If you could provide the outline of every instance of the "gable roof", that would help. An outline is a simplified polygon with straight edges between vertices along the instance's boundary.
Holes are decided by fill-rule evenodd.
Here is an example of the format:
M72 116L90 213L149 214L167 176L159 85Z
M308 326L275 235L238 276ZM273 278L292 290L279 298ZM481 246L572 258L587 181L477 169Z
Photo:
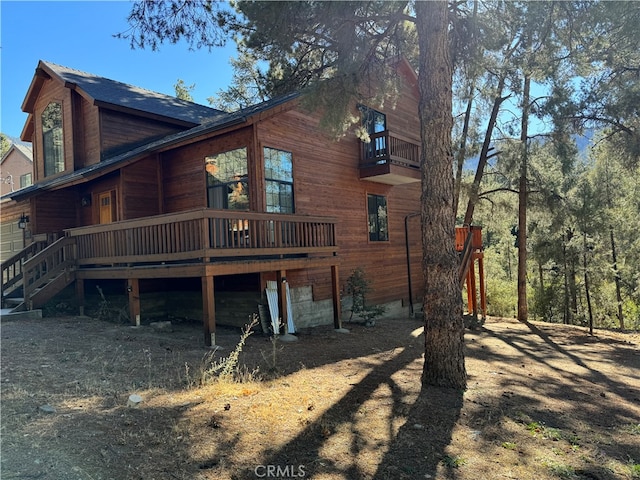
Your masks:
M11 147L7 150L0 160L0 164L2 164L12 151L16 151L23 155L27 161L33 162L33 154L31 146L19 143L12 143Z
M187 126L195 126L208 119L226 116L226 112L134 86L88 73L40 60L34 77L22 105L22 110L28 113L33 113L34 105L40 90L46 78L55 78L62 82L66 87L76 91L93 104L104 108L160 118Z

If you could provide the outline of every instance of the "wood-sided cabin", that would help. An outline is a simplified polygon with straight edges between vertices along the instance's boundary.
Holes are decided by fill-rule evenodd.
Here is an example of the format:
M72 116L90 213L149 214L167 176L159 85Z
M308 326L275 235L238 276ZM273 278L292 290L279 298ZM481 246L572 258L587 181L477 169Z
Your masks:
M297 328L332 323L340 327L341 299L346 280L354 269L361 267L371 283L370 303L386 305L389 315L407 311L419 302L423 286L419 219L420 191L418 101L414 72L403 62L400 67L406 87L393 106L353 105L353 112L361 115L372 140L366 144L352 134L335 142L319 126L319 114L304 110L296 93L230 114L40 60L22 107L29 114L21 139L32 142L34 157L34 185L2 197L16 211L27 211L29 237L43 242L28 255L3 266L3 285L24 283L25 307L35 309L63 287L75 282L81 305L87 281L119 280L128 298L131 320L145 316L145 293L177 279L199 294L206 344L214 342L215 323L232 317L234 293L261 301L268 281L277 281L282 314L288 285Z

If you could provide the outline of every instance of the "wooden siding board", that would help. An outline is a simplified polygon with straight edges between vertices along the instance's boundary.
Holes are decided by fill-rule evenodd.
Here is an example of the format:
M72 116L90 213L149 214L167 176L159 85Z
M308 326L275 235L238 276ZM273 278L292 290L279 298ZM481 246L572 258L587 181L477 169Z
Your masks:
M122 203L123 219L130 219L156 215L161 213L158 208L159 202L160 188L157 179L157 160L153 157L149 157L132 164L122 169L121 173Z
M131 149L143 144L183 130L173 125L155 120L133 116L129 114L102 109L100 112L101 158L104 159Z
M57 233L61 232L65 229L74 227L77 223L77 214L76 209L79 204L79 199L75 191L67 190L60 190L58 191L50 192L45 195L41 195L35 198L35 205L32 221L36 229L33 234Z

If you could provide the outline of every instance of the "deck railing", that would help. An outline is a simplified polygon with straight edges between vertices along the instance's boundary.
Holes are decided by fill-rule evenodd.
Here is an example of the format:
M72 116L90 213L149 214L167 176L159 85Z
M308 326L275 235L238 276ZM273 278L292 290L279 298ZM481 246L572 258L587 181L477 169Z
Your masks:
M382 132L370 134L370 143L363 143L363 148L361 166L369 166L387 163L391 163L401 165L412 168L420 169L420 146L419 142L396 133L387 130Z
M252 257L276 255L294 255L336 252L335 218L282 214L271 214L225 210L200 209L190 211L72 229L65 232L76 241L78 264L114 264L192 261L208 261L213 258L232 257Z
M483 249L482 236L482 226L462 226L460 227L456 227L455 231L456 235L456 251L463 251L464 247L467 237L472 236L471 247L476 250L480 250Z

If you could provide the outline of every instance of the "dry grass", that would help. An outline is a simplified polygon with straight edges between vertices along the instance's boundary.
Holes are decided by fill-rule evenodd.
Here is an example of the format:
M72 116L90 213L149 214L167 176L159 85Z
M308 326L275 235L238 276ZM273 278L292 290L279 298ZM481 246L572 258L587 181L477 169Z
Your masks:
M639 353L640 335L602 332L591 338L581 328L494 320L466 336L469 385L466 393L421 387L422 339L417 320L380 320L374 329L351 324L352 333L347 335L322 327L301 333L298 343L276 344L257 333L247 338L237 364L241 375L225 381L202 381L204 369L230 355L240 339L240 331L220 328L217 337L224 348L213 353L200 346L201 332L197 325L179 324L172 333L157 333L147 327L133 328L90 319L63 318L2 323L2 479L203 479L310 478L320 480L394 479L640 479L640 430ZM144 397L138 408L126 407L131 393ZM41 412L41 405L53 405L55 413Z

